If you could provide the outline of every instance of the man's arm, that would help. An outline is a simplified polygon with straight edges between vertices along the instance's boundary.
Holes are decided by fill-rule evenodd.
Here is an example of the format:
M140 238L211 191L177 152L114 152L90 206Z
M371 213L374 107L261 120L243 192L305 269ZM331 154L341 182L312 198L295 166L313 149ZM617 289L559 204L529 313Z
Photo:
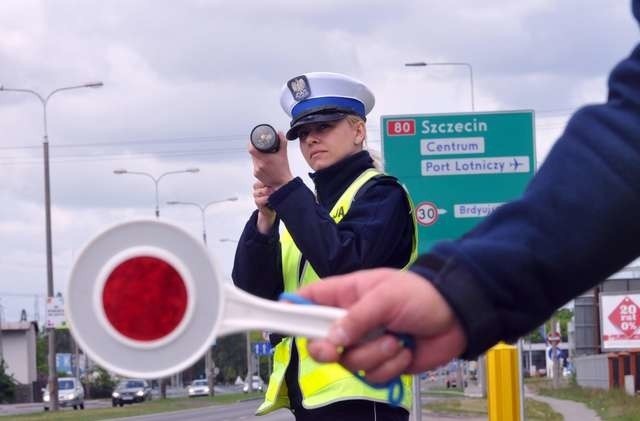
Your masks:
M640 221L637 216L640 205L640 46L615 68L609 79L610 94L607 104L586 107L576 113L521 199L502 206L464 237L454 242L441 243L412 266L413 273L383 270L364 271L337 277L304 288L298 293L318 303L349 308L347 316L336 322L327 339L310 343L309 352L319 361L338 361L353 371L374 367L367 377L373 381L384 381L402 373L419 371L435 367L438 362L460 355L472 358L502 339L513 339L531 330L549 316L560 305L603 280L640 254ZM417 348L412 352L386 342L392 336L385 335L364 343L365 333L382 327L413 335L417 342ZM640 0L633 0L635 18L640 19ZM430 310L426 315L415 302ZM338 353L339 347L347 347L343 354Z

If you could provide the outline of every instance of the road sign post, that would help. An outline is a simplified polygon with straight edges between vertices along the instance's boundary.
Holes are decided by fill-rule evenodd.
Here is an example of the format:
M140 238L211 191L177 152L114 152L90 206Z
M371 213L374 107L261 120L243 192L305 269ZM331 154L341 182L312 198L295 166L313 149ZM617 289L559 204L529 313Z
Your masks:
M552 362L552 371L553 383L552 381L553 388L558 388L559 386L560 370L559 345L561 341L561 336L559 332L553 331L547 336L547 340L551 346L551 353L550 358ZM555 321L553 318L551 326L555 326Z
M386 116L381 117L383 151L386 171L400 180L407 188L416 206L416 217L419 224L419 251L424 254L436 241L458 238L502 204L520 196L536 168L534 141L534 115L532 111L505 111L507 112Z

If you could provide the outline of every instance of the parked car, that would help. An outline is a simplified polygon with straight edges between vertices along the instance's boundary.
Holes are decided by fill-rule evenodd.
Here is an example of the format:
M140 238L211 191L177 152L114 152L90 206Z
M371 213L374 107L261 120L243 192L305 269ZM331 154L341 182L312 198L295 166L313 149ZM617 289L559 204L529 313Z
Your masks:
M84 390L80 381L73 377L62 377L58 379L58 399L59 407L73 407L74 410L80 409L84 409ZM50 409L51 399L48 387L43 390L43 398L44 410L47 411Z
M128 404L147 401L152 399L152 390L146 380L140 379L126 379L120 381L112 393L112 406L117 406L118 405L122 407L124 404Z
M204 396L208 396L210 392L210 389L208 385L208 381L205 379L198 379L193 381L188 387L188 397Z
M257 375L253 375L252 378L252 390L255 391L263 392L264 390L264 381ZM243 391L244 393L248 393L249 389L248 381L247 383L246 381L243 387Z

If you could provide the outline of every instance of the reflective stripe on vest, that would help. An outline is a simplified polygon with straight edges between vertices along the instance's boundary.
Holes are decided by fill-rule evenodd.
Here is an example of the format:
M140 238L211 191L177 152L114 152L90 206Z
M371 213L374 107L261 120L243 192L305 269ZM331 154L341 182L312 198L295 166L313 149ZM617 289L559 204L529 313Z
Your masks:
M306 338L297 337L295 342L299 356L299 370L298 377L303 399L302 403L304 407L310 409L324 406L331 403L345 400L362 399L383 402L388 402L388 390L372 388L356 378L339 364L318 364L308 355ZM257 414L264 414L280 408L290 406L287 387L284 381L285 373L291 357L291 348L294 342L290 336L282 340L274 349L273 368L263 404L257 409ZM305 262L301 276L298 275L302 255L286 228L280 236L282 255L282 267L285 292L294 292L301 286L316 281L319 277L309 263ZM330 213L335 222L339 223L347 213L359 189L372 178L380 174L378 170L372 168L365 171L349 186L337 201ZM410 411L412 396L412 383L411 376L406 375L401 377L405 390L405 394L401 406ZM411 256L404 270L417 258L417 226L414 216L414 207L407 193L414 230Z

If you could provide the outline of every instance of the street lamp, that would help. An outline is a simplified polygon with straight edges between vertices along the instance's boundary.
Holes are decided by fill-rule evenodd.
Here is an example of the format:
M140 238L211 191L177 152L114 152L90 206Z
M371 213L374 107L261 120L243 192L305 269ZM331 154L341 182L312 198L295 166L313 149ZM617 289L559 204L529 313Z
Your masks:
M125 174L140 175L148 177L154 182L155 188L155 200L156 204L155 211L156 218L159 218L160 214L159 207L159 200L158 185L161 179L166 176L171 174L192 173L197 173L200 171L199 168L188 168L184 170L182 170L165 172L158 177L154 177L154 176L148 173L144 172L131 171L124 169L117 169L113 171L114 174L119 175Z
M46 97L33 90L29 89L7 88L0 84L0 91L26 93L36 96L42 104L44 129L43 139L45 206L46 242L47 278L47 297L54 297L52 257L52 240L51 217L50 182L48 129L47 120L47 106L51 97L57 93L62 91L86 88L98 88L104 86L100 81L59 88L51 91ZM58 398L57 375L55 356L55 330L53 327L49 329L48 340L49 351L48 356L49 376L48 385L50 393L51 405L52 410L58 411Z
M471 109L473 111L475 111L474 96L474 90L473 71L471 63L461 62L411 62L409 63L405 63L405 67L415 67L438 66L463 66L467 67L469 71L470 81Z
M168 205L185 205L194 206L201 210L202 226L202 231L203 241L205 245L207 244L206 227L205 213L208 207L212 205L221 203L226 202L236 201L239 199L235 196L224 199L220 200L212 201L204 205L204 206L194 202L172 201L167 202Z
M207 245L206 224L205 214L207 209L208 208L213 205L225 202L236 201L239 199L235 196L224 199L212 201L204 205L195 202L173 201L168 201L167 205L183 205L196 207L201 211L202 229L202 236L205 246ZM211 396L214 396L214 384L213 380L215 367L213 360L212 346L209 346L205 355L205 370L207 377L207 381Z

